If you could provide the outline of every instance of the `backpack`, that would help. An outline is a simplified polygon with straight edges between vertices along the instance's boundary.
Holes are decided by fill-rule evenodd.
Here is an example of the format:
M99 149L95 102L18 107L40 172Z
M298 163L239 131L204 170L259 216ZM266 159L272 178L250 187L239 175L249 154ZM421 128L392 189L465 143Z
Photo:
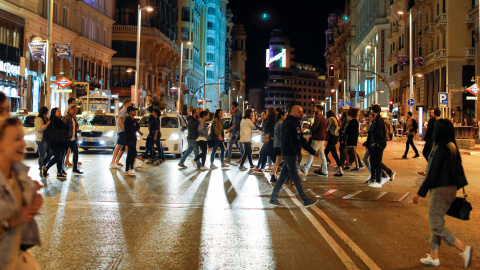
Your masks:
M390 123L389 121L384 120L384 126L385 140L387 141L391 141L393 139L393 135L394 131L393 127Z
M412 119L412 124L413 128L415 131L416 134L418 131L418 125L416 120L414 119Z

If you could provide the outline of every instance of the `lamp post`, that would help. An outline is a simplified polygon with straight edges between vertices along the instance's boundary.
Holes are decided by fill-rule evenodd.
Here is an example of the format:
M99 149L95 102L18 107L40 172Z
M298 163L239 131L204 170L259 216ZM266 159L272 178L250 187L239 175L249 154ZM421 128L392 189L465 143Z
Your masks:
M353 67L356 68L356 87L355 85L356 91L356 98L355 103L356 101L356 107L359 107L359 88L358 84L359 76L359 72L360 66L358 65L356 66L352 65L349 67Z
M412 37L413 39L412 19L412 10L410 7L409 14L409 77L410 81L409 94L409 99L413 99L414 95L413 82L413 47L413 42ZM404 12L402 11L398 11L399 16L404 14ZM413 108L413 106L409 106L409 111L412 112Z
M375 61L374 66L374 72L377 73L377 46L372 45L368 45L365 47L370 48L374 48ZM377 76L374 77L375 82L374 82L375 100L375 104L378 104L378 100L377 83Z
M335 105L335 112L337 116L338 114L338 89L332 89L331 92L335 92L336 102L334 103ZM330 97L330 101L332 105L332 101ZM345 103L345 100L344 101Z
M182 85L183 63L183 45L185 42L188 46L189 45L193 43L190 41L183 41L181 42L180 51L180 66L179 83L179 87L177 105L177 112L179 116L181 112L181 104L182 106L181 98L183 90Z
M204 111L206 108L206 89L207 91L206 86L207 86L206 79L207 75L206 77L207 66L213 66L213 64L211 63L204 63L204 90L203 107Z
M140 66L139 68L140 62L140 49L141 29L141 21L142 11L145 10L149 12L153 11L153 7L149 6L147 6L143 8L142 9L140 5L138 5L138 12L137 33L137 37L136 58L136 64L135 83L134 98L133 103L135 107L138 107L137 103L138 101L138 94L139 78L139 74Z

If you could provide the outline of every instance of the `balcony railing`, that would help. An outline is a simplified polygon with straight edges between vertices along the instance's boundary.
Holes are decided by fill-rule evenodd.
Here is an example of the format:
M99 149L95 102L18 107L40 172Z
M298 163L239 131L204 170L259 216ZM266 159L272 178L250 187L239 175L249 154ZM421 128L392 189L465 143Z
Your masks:
M447 58L446 49L440 49L426 56L425 61L426 64L431 62L433 61L440 60L442 58Z
M153 36L161 40L167 44L172 48L177 51L180 51L180 46L175 43L171 40L165 35L157 29L148 27L142 27L141 30L141 34L144 35L148 35ZM126 33L137 34L137 26L127 25L114 25L113 28L113 32L116 33Z
M476 51L475 47L467 47L466 50L466 57L464 57L468 60L473 60L475 59Z
M432 22L430 22L426 25L425 30L425 34L433 34L434 32L434 23Z
M441 13L443 14L438 15L436 19L436 26L442 26L446 25L447 21L447 17L445 13Z

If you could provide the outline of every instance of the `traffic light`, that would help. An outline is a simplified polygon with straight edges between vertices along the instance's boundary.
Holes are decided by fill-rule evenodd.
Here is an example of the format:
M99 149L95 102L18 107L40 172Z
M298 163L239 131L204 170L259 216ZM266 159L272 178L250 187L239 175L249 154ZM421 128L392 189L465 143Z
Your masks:
M452 117L455 116L455 110L453 108L451 112Z
M315 105L315 98L311 98L311 99L310 102L311 100L311 105Z
M389 109L391 113L393 109L393 104L394 104L392 100L390 100L389 103Z
M328 76L330 77L334 77L335 75L335 65L331 64L330 66L329 64Z

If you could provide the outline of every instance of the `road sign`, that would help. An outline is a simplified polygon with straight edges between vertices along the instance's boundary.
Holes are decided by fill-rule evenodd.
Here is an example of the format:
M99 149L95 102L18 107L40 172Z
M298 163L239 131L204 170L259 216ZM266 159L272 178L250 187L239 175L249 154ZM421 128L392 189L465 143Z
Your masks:
M345 101L341 100L339 101L338 102L338 108L343 108L344 106L344 102Z
M63 89L64 88L65 88L71 85L72 83L71 81L64 77L61 77L61 78L55 81L54 83Z
M407 104L409 105L407 106L413 107L415 104L415 100L413 99L408 99Z
M351 102L352 103L353 102L349 101L346 101L346 106L352 106Z
M439 107L442 108L448 108L448 93L442 92L440 92L439 95Z

